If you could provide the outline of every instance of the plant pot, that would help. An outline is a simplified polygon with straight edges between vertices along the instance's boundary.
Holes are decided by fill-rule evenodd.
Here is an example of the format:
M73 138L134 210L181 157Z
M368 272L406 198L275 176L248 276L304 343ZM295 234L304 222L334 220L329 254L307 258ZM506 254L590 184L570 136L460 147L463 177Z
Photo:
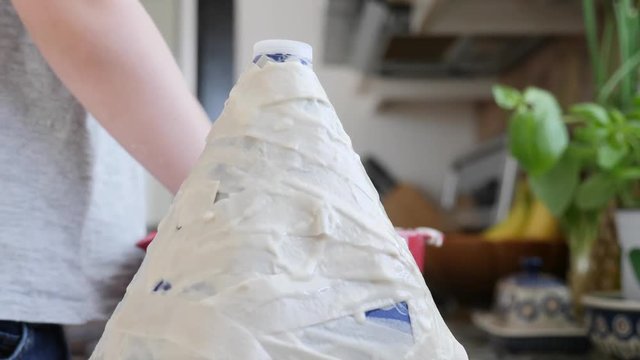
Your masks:
M601 214L594 214L582 213L571 226L566 228L570 250L570 272L568 278L575 313L579 318L582 313L582 307L581 300L584 295L594 291L611 291L618 290L620 277L619 260L620 253L613 222L613 212L607 211Z
M621 275L622 291L624 298L632 300L640 301L640 210L621 210L616 212L615 218L620 246L621 246Z
M601 352L617 359L634 360L640 359L640 326L636 325L640 323L640 302L624 299L619 292L605 292L603 293L593 293L587 296L583 300L586 310L586 325L591 341Z

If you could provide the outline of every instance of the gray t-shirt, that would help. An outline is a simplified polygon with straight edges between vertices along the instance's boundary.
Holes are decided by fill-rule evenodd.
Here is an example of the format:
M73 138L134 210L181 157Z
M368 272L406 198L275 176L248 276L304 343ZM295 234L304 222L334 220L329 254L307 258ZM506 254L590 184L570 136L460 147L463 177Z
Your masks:
M144 254L134 244L144 233L144 188L141 169L109 135L90 117L49 68L29 38L9 0L0 0L0 320L12 320L66 324L76 324L107 317L117 303Z

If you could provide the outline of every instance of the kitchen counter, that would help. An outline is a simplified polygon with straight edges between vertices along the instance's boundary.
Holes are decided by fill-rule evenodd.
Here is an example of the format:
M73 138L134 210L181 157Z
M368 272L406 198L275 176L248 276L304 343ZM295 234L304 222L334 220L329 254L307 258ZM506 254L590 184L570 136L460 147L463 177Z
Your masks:
M448 321L447 322L451 330L458 340L464 345L471 360L601 360L608 359L606 355L593 351L587 354L578 354L574 355L560 354L549 354L533 353L513 354L499 353L494 350L490 343L490 339L488 335L474 326L469 321L457 319Z

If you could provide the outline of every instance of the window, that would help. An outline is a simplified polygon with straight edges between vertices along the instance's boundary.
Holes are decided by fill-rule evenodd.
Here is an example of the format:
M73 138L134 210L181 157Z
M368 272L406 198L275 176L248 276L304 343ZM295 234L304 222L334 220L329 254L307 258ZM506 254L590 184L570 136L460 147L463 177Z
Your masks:
M224 103L233 85L233 44L234 36L233 31L234 11L233 0L199 0L198 8L198 97L210 118L214 120L218 117L224 107Z

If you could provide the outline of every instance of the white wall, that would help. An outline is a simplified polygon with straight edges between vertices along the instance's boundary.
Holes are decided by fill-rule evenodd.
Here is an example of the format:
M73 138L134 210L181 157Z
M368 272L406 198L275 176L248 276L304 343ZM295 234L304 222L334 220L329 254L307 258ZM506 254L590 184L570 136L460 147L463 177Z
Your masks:
M197 0L142 0L143 4L151 16L166 40L183 72L194 94L196 86L196 71L197 67L196 60L197 45L196 18ZM147 218L147 226L155 225L165 216L171 203L173 196L156 179L146 172Z
M346 130L351 137L355 150L362 156L369 154L376 156L394 174L401 179L414 183L433 194L439 193L444 179L444 172L455 157L469 150L474 140L474 114L472 104L453 104L427 105L390 113L377 113L374 108L375 102L371 97L357 95L360 75L350 69L325 66L322 62L324 14L327 2L323 0L236 0L236 68L241 72L251 60L253 42L269 38L287 38L308 42L314 47L314 67Z

